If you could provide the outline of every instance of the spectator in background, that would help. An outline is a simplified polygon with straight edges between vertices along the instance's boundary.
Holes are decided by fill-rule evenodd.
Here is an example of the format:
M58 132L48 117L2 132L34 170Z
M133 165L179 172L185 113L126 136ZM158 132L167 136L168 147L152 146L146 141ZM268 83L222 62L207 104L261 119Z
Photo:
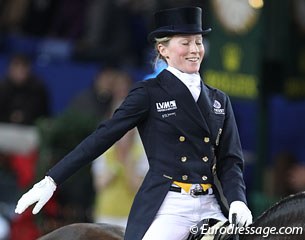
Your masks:
M131 66L140 66L147 62L142 62L148 45L146 39L147 29L150 19L151 13L155 8L156 5L154 0L144 0L140 1L130 0L106 0L102 1L94 0L89 3L84 21L85 29L82 37L79 42L77 42L74 54L74 58L82 60L99 61L107 62L110 61L116 62L122 65Z
M299 160L296 153L288 150L283 151L279 152L275 155L272 167L267 172L267 180L265 184L264 184L267 188L267 197L271 197L274 202L282 198L295 193L305 190L305 167L303 163Z
M256 209L256 214L257 216L277 202L281 199L297 192L305 190L305 168L299 160L295 152L287 149L276 153L274 157L271 165L265 169L264 178L264 182L262 191L256 191L252 193L251 198Z
M90 88L86 89L74 98L69 107L60 116L41 122L40 126L41 152L47 152L47 154L41 154L38 169L43 172L69 152L74 145L89 134L96 126L98 122L109 118L113 107L113 101L117 102L121 99L123 94L128 90L132 80L126 73L110 65L101 69L96 75ZM75 222L92 222L92 208L95 197L95 191L91 171L91 164L90 164L70 178L66 185L62 186L56 195L57 211L53 218L48 217L44 218L43 222L40 226L41 231L44 233L51 231L54 226L50 223L56 223L57 227Z
M9 32L7 33L14 32L20 32L22 29L22 25L24 17L26 14L26 10L28 6L29 2L28 0L1 0L0 3L0 31L3 32Z
M27 0L28 4L23 18L22 27L24 34L29 35L39 36L41 37L46 36L51 33L50 32L51 27L53 20L56 16L56 9L58 9L60 5L61 0L51 0L53 1L45 0Z
M76 40L82 36L84 28L84 22L87 6L90 0L60 0L58 5L55 10L54 15L52 19L52 23L50 25L50 35L54 37L72 40ZM48 1L53 2L54 1Z
M304 191L305 189L305 168L304 159L303 161L298 160L300 161L296 161L294 165L289 169L289 182L291 186L291 187L295 192Z
M121 71L117 71L116 77L115 77L112 90L112 112L120 106L124 99L127 95L133 82L132 78L127 72L120 70Z
M0 155L3 155L0 159L0 178L3 179L5 184L0 184L0 191L1 193L0 202L5 202L9 206L15 202L19 191L24 191L22 190L32 183L35 177L36 163L38 156L38 144L35 137L37 133L35 128L36 122L40 117L45 117L49 115L49 100L47 90L44 85L32 71L30 59L21 54L16 54L10 59L7 72L0 83L0 135L9 130L8 137L5 138L7 148L0 145ZM38 231L35 226L33 217L30 215L26 215L11 219L11 240L29 240L38 237ZM29 139L34 139L33 144L29 144ZM22 139L27 139L27 141L22 141Z
M273 174L273 179L270 181L273 183L272 190L272 194L275 199L280 199L294 193L296 193L296 190L294 184L292 184L292 180L298 183L297 179L298 180L300 176L296 174L294 177L295 171L296 171L300 172L296 169L294 169L297 163L297 159L295 155L289 151L281 152L276 155L274 161L273 170L272 168ZM293 174L290 173L293 171Z
M114 224L126 227L128 215L129 214L134 197L139 188L148 169L147 160L137 130L135 129L130 131L112 147L100 157L93 162L92 170L94 179L96 194L96 200L94 208L94 214L95 222Z
M84 36L77 45L75 51L75 58L83 60L104 61L117 61L130 55L130 33L128 24L129 22L126 14L121 7L118 6L117 1L109 0L100 1L96 0L92 0L88 7L85 20L85 29Z
M124 137L117 142L107 151L101 156L93 162L92 170L96 192L96 198L94 210L94 217L96 222L101 222L119 225L126 227L128 215L135 195L147 171L148 167L146 156L137 130L133 129L127 133ZM112 110L114 111L121 103L128 93L130 87L132 82L128 74L120 72L114 80L113 93L113 103Z
M96 119L100 121L103 119L108 118L110 115L112 100L112 89L115 79L118 74L118 72L114 67L108 66L99 71L96 75L91 86L80 93L71 101L69 108L70 110L80 112L83 114L89 115Z
M12 123L28 125L34 125L36 120L40 117L47 117L49 114L49 101L47 89L44 85L31 70L31 62L25 55L17 54L12 57L9 63L7 74L1 82L0 80L0 122Z

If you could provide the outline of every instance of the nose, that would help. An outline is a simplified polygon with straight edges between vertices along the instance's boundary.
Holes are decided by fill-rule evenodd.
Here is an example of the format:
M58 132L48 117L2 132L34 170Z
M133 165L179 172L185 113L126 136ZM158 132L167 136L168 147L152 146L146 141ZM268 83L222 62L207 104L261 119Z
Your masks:
M190 47L190 51L196 53L200 52L199 51L199 48L197 44L195 42L191 44Z

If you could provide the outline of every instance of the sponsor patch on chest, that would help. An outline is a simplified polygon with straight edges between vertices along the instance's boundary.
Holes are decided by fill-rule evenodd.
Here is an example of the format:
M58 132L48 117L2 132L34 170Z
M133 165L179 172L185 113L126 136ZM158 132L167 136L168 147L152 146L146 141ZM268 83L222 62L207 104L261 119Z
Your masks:
M177 109L176 101L174 100L170 100L172 101L158 102L156 104L156 108L158 112L163 112Z
M225 112L223 108L222 107L220 102L216 100L214 100L214 104L213 105L214 109L214 113L217 114L225 114Z

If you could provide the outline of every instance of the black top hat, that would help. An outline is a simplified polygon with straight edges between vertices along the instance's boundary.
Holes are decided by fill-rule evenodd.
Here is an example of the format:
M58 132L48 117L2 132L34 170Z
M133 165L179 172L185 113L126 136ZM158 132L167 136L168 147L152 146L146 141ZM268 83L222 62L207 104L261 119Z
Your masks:
M155 13L155 20L156 30L152 31L148 36L148 41L152 43L156 40L154 39L167 36L171 36L177 34L205 34L211 31L211 28L203 30L202 27L202 12L201 8L197 7L183 7L181 8L175 8L163 10L159 11Z

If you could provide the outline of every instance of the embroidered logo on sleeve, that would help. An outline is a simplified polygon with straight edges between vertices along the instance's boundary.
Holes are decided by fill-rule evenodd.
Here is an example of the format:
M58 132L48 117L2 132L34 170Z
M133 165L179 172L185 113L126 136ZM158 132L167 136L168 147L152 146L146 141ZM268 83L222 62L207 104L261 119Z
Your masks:
M177 109L176 101L174 100L170 101L156 103L156 107L158 112L161 112L173 110Z
M222 107L220 102L216 100L214 100L214 104L213 105L214 109L214 113L217 114L225 114L224 108L220 108Z

